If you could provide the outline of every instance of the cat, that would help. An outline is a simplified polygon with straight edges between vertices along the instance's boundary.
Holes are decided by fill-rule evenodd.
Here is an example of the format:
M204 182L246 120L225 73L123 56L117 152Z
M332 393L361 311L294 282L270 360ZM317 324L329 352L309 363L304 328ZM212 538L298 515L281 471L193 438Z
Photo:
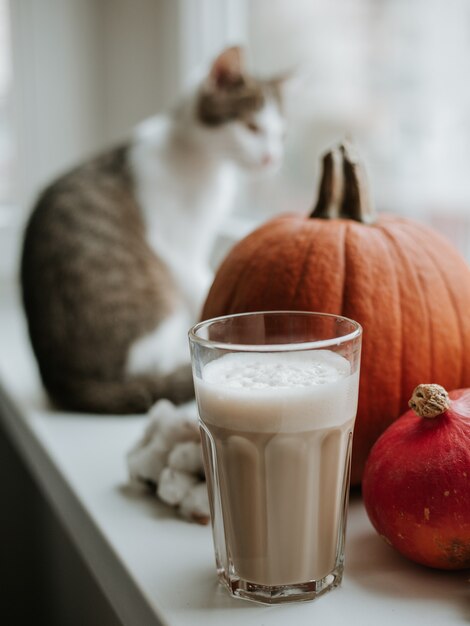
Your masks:
M81 165L56 180L41 193L26 226L21 261L21 286L30 337L44 386L54 402L69 410L99 413L124 414L145 412L161 397L180 404L194 396L187 341L187 329L197 321L205 295L212 279L208 258L220 224L230 208L236 188L236 168L259 172L274 167L282 160L285 122L282 111L281 79L259 80L246 72L240 47L231 47L222 52L213 63L207 76L170 114L152 117L138 126L129 141Z

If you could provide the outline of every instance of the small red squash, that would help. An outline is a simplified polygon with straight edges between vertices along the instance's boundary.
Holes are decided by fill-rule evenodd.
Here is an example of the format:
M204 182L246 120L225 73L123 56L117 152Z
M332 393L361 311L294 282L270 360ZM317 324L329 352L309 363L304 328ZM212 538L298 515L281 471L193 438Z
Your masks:
M310 217L296 214L276 218L263 225L235 246L220 267L209 293L202 314L203 319L227 314L260 310L303 310L342 314L359 322L364 327L359 406L354 438L352 470L352 484L359 484L369 450L379 436L403 411L414 387L422 380L434 379L448 388L470 387L470 269L457 251L437 233L422 224L398 217L375 215L368 200L363 170L349 148L343 145L324 155L322 177L317 204Z
M370 519L377 531L403 555L421 564L442 569L461 569L470 567L470 388L448 393L440 385L418 385L409 404L412 408L386 430L373 447L365 468L362 487L365 506Z

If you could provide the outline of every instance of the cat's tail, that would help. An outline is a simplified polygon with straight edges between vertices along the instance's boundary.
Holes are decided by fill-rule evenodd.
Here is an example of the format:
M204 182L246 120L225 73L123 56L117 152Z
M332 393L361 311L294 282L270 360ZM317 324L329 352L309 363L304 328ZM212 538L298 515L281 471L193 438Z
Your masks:
M45 381L45 385L53 400L66 409L74 411L107 414L137 414L147 412L156 401L163 398L167 398L176 404L191 400L194 396L194 389L190 365L184 365L168 375L160 377L147 375L143 376L136 376L120 381L112 381L65 379L57 380L53 383Z

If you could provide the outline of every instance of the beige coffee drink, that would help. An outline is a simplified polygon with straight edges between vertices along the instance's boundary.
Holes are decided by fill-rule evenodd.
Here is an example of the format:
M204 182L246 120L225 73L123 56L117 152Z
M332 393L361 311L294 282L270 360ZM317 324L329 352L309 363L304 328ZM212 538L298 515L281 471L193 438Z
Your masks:
M216 555L220 569L256 585L271 586L293 585L323 579L335 569L342 549L344 511L352 433L357 405L358 371L352 372L349 361L332 350L319 350L282 353L228 353L206 364L195 381L205 451L212 511L221 523L214 524L215 544L225 548Z

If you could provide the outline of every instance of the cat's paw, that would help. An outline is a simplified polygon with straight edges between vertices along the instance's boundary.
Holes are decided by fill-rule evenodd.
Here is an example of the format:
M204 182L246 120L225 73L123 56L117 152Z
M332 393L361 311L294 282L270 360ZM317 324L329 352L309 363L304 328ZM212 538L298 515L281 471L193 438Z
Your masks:
M196 416L196 408L194 403L179 408L167 400L160 400L152 408L149 414L149 421L142 437L127 455L127 461L130 479L152 490L160 500L176 508L184 518L203 524L209 522L209 510L202 458L202 450Z

